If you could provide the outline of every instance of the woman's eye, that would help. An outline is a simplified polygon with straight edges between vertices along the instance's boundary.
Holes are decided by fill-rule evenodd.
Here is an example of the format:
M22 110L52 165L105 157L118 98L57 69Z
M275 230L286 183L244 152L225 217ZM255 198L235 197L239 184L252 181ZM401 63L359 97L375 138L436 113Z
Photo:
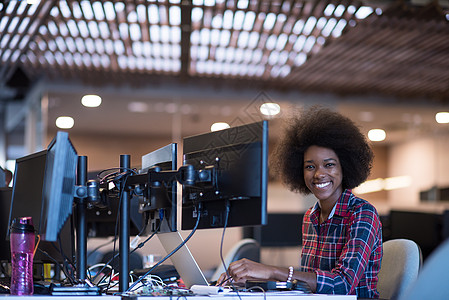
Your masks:
M309 169L313 169L313 166L311 165L306 165L305 168L306 169L311 170Z
M328 163L327 162L326 167L331 167L335 166L335 163Z

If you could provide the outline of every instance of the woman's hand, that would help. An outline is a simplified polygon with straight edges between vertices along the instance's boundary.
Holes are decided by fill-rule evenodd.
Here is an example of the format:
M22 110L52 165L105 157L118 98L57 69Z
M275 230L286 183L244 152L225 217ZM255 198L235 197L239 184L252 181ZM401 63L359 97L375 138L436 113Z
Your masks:
M240 283L244 283L248 280L276 280L275 276L277 268L252 261L245 258L234 262L229 265L227 273L223 273L220 277L217 282L218 285L224 285L228 283L231 279L235 282ZM226 277L229 275L231 278Z

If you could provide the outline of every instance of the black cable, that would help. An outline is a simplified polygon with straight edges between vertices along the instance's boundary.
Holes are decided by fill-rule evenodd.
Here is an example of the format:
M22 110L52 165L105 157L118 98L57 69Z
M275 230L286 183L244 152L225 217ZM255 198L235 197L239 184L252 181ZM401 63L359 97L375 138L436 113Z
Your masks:
M227 224L229 216L230 207L229 200L227 200L225 206L226 204L226 211L225 220L224 224L223 229L220 246L220 258L223 266L226 273L227 278L230 278L230 276L228 272L228 265L227 267L223 257L223 248L225 232L227 227Z
M149 213L147 212L145 212L145 219L144 224L142 228L138 234L138 236L141 236L146 229L148 225L149 221Z
M97 174L97 179L99 179L100 183L109 182L120 179L124 176L129 175L129 171L130 172L136 175L138 174L136 170L132 168L129 168L117 167L115 168L111 168L102 170L102 171ZM113 170L118 170L117 172L113 172L106 175L102 177L101 174L108 171L112 171ZM124 170L124 172L120 171Z
M63 261L63 265L66 269L67 272L70 273L69 270L68 266L70 265L72 269L72 273L75 271L76 271L76 267L72 260L68 258L65 254L63 250L62 244L60 236L58 236L58 239L59 251L62 257ZM72 279L75 283L76 281L76 280L73 274L72 275L71 273Z
M230 209L230 202L228 198L226 201L226 211L225 220L223 228L221 243L220 248L220 255L221 261L225 270L226 276L229 280L229 282L236 293L240 300L242 300L238 290L235 286L231 277L228 270L228 265L227 267L223 257L223 245L225 233L226 230L229 217Z
M130 292L139 282L153 271L153 270L164 262L180 249L182 247L187 243L196 231L198 227L200 220L201 214L201 210L202 209L198 208L198 214L197 221L194 227L191 232L181 244L179 245L166 256L152 267L143 275L130 286L125 292Z
M94 281L97 277L106 267L108 265L112 262L118 257L119 257L120 253L116 253L116 249L117 231L118 226L117 225L119 222L119 217L121 201L122 197L121 196L123 193L125 185L123 184L122 188L120 192L120 197L119 208L116 221L115 235L113 252L113 256L102 268L93 279ZM160 230L161 225L164 218L164 213L163 209L159 209L159 217L161 221L158 226L154 233L143 242L139 243L139 245L131 251L128 253L130 254L134 253L138 249L142 248L145 244L147 242ZM146 228L148 224L149 217L148 213L146 218L144 226L141 230L139 234L140 235ZM112 277L112 273L111 271L109 275L111 277L106 288L106 291L111 288L109 284L110 284ZM108 276L107 274L103 276L99 282L103 281L104 277ZM128 172L127 176L131 176ZM125 183L127 178L127 177L126 177L124 181Z
M131 254L135 252L135 251L143 247L150 239L154 237L155 234L157 234L161 226L162 221L161 223L160 221L158 228L155 231L155 232L142 242L128 254ZM119 256L119 253L116 253L109 261L105 263L105 266L100 270L96 276L94 276L93 280L95 280L99 273L101 273L106 267L108 265L115 259ZM99 281L101 282L104 278L103 278Z
M137 245L130 253L131 254L138 249L142 248L150 239L154 237L154 235L158 233L160 230L164 217L164 213L163 209L160 209L159 211L159 215L160 221L157 228L156 229L149 237L142 242Z
M39 248L39 247L36 249L46 256L57 265L59 266L65 275L68 280L69 280L71 284L75 284L75 283L69 274L68 275L64 267L55 259L51 256L45 251Z

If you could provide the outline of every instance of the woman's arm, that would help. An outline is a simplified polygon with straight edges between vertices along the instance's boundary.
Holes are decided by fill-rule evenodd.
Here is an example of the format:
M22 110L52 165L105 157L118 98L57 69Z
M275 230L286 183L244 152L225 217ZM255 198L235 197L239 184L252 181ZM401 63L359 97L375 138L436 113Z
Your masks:
M230 264L228 268L228 273L235 282L243 283L249 280L264 280L285 281L288 279L289 269L280 267L266 265L246 259L241 259ZM312 292L316 292L316 274L306 272L294 271L292 278L298 280L306 282L311 288ZM227 280L227 274L223 273L218 280L218 284L221 285L226 284Z

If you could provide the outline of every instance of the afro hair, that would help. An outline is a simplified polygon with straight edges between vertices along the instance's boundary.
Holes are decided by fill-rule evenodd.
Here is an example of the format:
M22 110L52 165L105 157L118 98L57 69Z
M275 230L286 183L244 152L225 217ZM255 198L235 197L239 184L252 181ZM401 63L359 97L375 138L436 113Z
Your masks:
M310 190L307 187L304 180L304 153L310 146L314 145L331 149L337 154L342 168L343 176L343 180L342 185L343 189L351 189L356 187L365 181L370 173L374 156L370 145L355 123L348 118L330 109L319 106L312 106L304 111L298 116L292 118L289 123L284 135L281 139L274 153L274 158L272 166L290 190L304 194L310 194Z

